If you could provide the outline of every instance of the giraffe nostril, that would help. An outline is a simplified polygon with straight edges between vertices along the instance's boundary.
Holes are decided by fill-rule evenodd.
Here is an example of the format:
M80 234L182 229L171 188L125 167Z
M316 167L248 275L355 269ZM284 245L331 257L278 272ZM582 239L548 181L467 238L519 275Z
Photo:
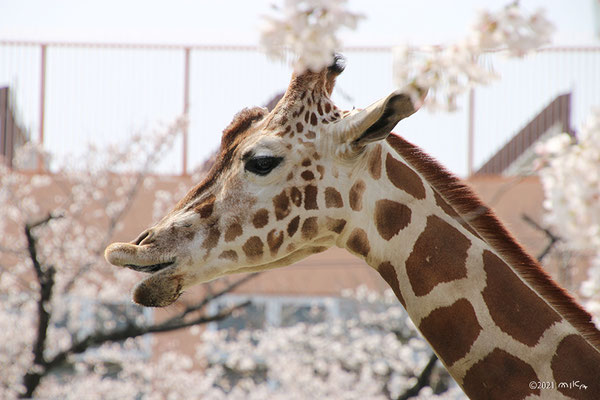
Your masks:
M154 231L153 231L149 229L140 234L135 240L130 243L132 243L136 245L139 245L148 244L154 235Z

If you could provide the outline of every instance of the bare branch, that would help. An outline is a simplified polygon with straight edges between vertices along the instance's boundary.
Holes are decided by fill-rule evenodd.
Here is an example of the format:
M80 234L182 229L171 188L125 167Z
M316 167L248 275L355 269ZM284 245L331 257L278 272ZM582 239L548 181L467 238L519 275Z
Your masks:
M68 349L58 354L46 364L48 370L64 362L68 356L81 353L85 351L89 348L98 346L108 342L117 342L151 333L161 333L221 320L228 317L235 311L249 305L251 301L249 301L236 305L210 317L202 316L190 321L179 320L177 323L170 319L161 323L148 326L141 326L131 323L120 329L105 333L94 333L81 340L76 342Z
M28 244L28 252L31 259L39 282L42 284L43 277L44 273L38 259L36 246L37 242L32 233L33 229L47 223L54 218L59 218L62 216L55 216L50 212L46 217L38 221L31 223L26 223L24 229Z
M555 235L547 228L543 227L526 214L522 214L522 219L536 229L542 232L549 238L549 242L541 253L537 256L537 260L540 262L548 255L557 242L562 241L562 238Z
M39 284L39 296L37 304L38 316L38 320L36 338L32 349L34 357L33 366L43 366L47 363L44 357L44 352L46 344L47 332L50 320L50 314L47 307L50 302L54 285L55 270L53 266L43 267L39 261L37 253L37 241L32 232L33 229L47 223L47 222L56 217L49 213L48 216L36 222L26 224L24 229L28 244L28 250ZM28 372L23 378L23 383L26 389L25 397L31 397L41 378L38 373Z
M88 336L81 340L75 342L67 349L57 354L51 360L45 360L40 364L41 370L36 372L29 372L24 379L25 383L30 382L29 386L25 385L28 391L21 396L27 398L31 397L40 380L52 370L65 362L69 356L85 352L88 348L99 346L108 342L117 342L151 333L162 333L221 320L228 317L235 311L248 306L251 302L247 301L229 308L211 316L201 316L188 321L184 320L182 314L158 324L154 324L149 326L141 326L129 321L128 326L108 332L97 332Z
M200 302L191 306L188 306L179 316L173 317L173 319L184 318L189 314L193 312L201 309L209 303L225 294L230 292L239 286L258 276L261 272L257 272L248 275L242 278L235 281L216 293L207 296Z
M400 400L405 400L409 399L418 395L421 389L425 387L430 385L430 380L433 369L438 359L435 353L433 353L429 360L429 361L419 376L415 385L410 388L397 398Z

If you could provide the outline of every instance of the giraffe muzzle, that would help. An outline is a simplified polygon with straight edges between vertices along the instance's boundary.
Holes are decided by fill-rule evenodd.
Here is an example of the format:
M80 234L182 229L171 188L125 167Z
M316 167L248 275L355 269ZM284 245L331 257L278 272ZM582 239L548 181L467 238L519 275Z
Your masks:
M128 243L112 243L105 251L105 259L110 263L117 266L127 267L136 271L147 273L155 273L172 266L176 264L176 258L168 258L160 257L160 259L152 255L152 252L141 246Z

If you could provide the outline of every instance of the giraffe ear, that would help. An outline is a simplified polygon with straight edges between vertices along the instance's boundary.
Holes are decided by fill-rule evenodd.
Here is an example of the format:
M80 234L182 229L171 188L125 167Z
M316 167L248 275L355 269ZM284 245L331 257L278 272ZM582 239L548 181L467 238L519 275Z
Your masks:
M384 139L389 135L391 131L399 121L411 115L419 109L426 92L419 90L419 94L423 94L420 99L419 104L415 104L411 99L411 96L405 91L399 90L394 92L387 97L373 104L366 108L348 116L335 124L333 128L339 141L344 145L348 146L354 150L359 149L372 142Z

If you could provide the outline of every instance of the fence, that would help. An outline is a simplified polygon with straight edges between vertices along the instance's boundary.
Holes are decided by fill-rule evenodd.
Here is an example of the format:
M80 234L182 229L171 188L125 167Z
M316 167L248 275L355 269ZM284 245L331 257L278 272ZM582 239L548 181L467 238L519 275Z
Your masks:
M275 94L286 88L291 70L286 64L269 61L255 46L182 46L0 42L0 86L10 86L26 130L58 159L69 153L83 153L87 141L99 146L119 141L135 132L142 132L168 122L185 113L189 118L188 131L182 133L172 150L156 168L157 172L176 174L186 173L218 147L221 132L236 112L247 106L264 104ZM573 92L573 126L577 128L594 105L600 105L600 48L548 49L514 62L492 54L487 62L504 77L501 81L475 91L470 105L466 95L459 112L451 115L420 112L398 126L397 131L435 156L457 173L464 175L481 165L554 98L567 92ZM386 47L347 48L348 67L338 80L334 99L342 108L363 107L393 91L391 49Z

